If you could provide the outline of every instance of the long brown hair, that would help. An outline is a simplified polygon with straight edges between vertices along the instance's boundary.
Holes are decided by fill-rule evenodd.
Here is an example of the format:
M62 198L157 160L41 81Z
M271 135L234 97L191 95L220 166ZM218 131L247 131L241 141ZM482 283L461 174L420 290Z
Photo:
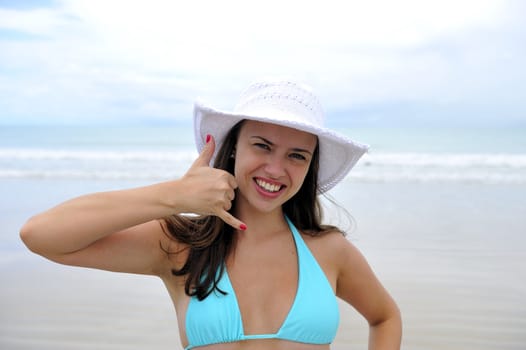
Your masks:
M189 247L189 255L184 265L179 269L171 269L174 276L186 276L185 287L185 293L190 296L195 296L200 300L204 299L215 290L224 294L217 285L225 269L225 261L232 249L234 229L215 216L188 216L174 215L164 219L167 227L169 236ZM283 205L283 211L297 228L306 233L314 236L330 230L338 230L335 226L321 225L322 211L318 198L318 186L319 150L317 145L314 151L310 166L304 181L299 191ZM240 130L244 121L240 121L230 130L218 152L213 167L227 171L234 176L235 159L230 156L234 153Z

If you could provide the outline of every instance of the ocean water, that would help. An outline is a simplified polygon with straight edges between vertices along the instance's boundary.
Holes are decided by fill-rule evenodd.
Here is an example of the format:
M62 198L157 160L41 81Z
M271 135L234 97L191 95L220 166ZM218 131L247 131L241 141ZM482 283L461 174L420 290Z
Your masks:
M522 350L526 343L526 215L526 129L366 129L339 129L339 131L372 147L346 179L331 192L331 197L352 215L354 223L336 207L327 204L326 213L329 220L348 230L348 237L363 253L380 279L398 302L404 318L403 349ZM172 305L158 282L138 276L116 275L104 272L65 267L50 263L28 252L18 239L18 229L29 216L67 199L84 193L137 186L182 176L196 156L191 125L137 127L0 127L0 340L0 349L108 349L179 348ZM341 304L342 322L332 349L367 349L367 324L350 306ZM146 336L144 329L152 330L153 337Z
M192 128L188 125L152 127L0 127L0 179L44 179L127 180L161 180L181 176L196 156ZM340 130L340 132L372 146L370 152L364 156L348 178L354 182L449 182L511 184L526 184L526 129L372 129Z

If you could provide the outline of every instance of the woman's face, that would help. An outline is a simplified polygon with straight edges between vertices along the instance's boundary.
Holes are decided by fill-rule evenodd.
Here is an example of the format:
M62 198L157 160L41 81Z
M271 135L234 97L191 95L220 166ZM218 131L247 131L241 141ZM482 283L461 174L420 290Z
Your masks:
M235 206L248 205L260 211L269 212L280 207L298 192L302 185L309 168L310 164L317 142L317 137L309 133L277 125L247 120L241 127L236 145L235 156L235 177L239 187Z

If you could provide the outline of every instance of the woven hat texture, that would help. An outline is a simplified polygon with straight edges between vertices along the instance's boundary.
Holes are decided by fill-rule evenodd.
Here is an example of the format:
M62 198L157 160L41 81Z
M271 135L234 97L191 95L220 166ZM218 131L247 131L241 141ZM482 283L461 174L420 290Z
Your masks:
M262 81L250 85L241 95L237 104L231 112L218 110L199 102L194 104L194 130L197 149L200 153L205 144L205 139L207 134L213 135L216 141L216 151L220 148L228 131L240 121L245 119L275 124L297 129L314 134L318 137L320 161L318 178L319 194L328 191L344 178L364 153L368 150L369 146L350 139L345 136L324 127L324 112L318 99L308 86L290 81Z

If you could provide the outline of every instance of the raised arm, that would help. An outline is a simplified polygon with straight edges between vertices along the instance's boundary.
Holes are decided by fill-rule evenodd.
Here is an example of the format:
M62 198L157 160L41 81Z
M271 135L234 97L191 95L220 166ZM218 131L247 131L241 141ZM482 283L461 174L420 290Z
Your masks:
M170 244L178 244L168 239L163 231L161 218L187 212L209 215L218 215L229 224L239 228L242 223L227 212L230 207L236 185L233 176L224 171L207 167L214 150L215 144L212 139L185 175L180 179L128 190L95 193L72 199L29 219L21 230L20 235L27 247L34 252L59 263L132 273L158 274L166 255L160 248L159 243L166 247Z
M169 203L164 198L167 192L175 193L180 185L175 181L134 189L90 194L70 200L30 218L22 228L20 234L27 247L34 252L59 263L117 271L137 273L154 274L162 259L160 241L165 239L160 223L153 220L175 213Z

